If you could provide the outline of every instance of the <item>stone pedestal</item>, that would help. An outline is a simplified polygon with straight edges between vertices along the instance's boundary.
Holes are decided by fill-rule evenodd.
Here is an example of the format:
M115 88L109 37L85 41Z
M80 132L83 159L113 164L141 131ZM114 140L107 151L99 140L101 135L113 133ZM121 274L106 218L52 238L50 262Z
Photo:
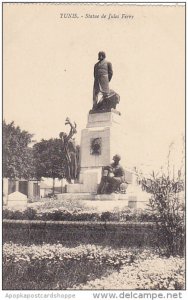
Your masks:
M81 168L80 173L79 184L73 185L67 185L67 193L83 192L88 193L95 193L97 189L99 182L100 184L102 167L108 165L112 162L112 157L117 153L121 155L122 157L125 156L125 145L124 147L125 136L123 133L121 125L121 116L115 112L107 112L103 113L88 114L88 120L86 128L82 130L81 135L81 157L80 164Z
M7 205L10 207L14 207L16 208L21 206L22 207L26 207L27 205L27 196L17 191L8 195L8 200Z
M60 200L71 200L80 201L86 204L86 205L90 205L89 202L93 202L93 207L97 207L101 206L100 203L103 202L104 204L104 208L105 206L107 211L108 209L108 205L109 203L109 207L113 205L115 207L119 206L133 208L138 208L145 209L149 203L150 194L143 192L139 186L134 186L134 189L131 184L130 184L127 189L127 193L125 194L115 194L117 193L109 194L103 194L99 195L92 193L85 193L81 192L69 193L58 194L57 197Z
M88 114L88 122L86 128L82 130L81 139L81 171L84 171L85 168L99 168L107 165L111 163L113 155L117 153L121 154L121 145L126 137L123 134L121 126L121 116L113 112L108 112L104 113ZM99 146L98 153L96 150L96 154L92 147L96 140Z

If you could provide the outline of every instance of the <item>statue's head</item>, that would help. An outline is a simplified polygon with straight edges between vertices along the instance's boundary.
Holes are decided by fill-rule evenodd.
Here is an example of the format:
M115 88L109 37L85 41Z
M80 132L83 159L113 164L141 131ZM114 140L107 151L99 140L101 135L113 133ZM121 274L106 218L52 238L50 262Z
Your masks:
M115 163L119 163L120 159L121 161L121 156L118 154L117 154L113 156L113 159Z
M105 59L106 57L106 55L104 51L100 51L98 54L98 59L101 60Z

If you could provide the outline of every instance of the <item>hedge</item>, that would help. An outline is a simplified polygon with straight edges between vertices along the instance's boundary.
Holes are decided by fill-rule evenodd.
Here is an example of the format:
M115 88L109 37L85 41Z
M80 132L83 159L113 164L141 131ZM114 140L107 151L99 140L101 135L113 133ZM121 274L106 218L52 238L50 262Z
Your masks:
M54 243L59 242L64 243L68 242L69 244L76 245L83 243L89 243L119 246L129 246L133 245L141 247L146 245L151 246L155 245L156 241L156 229L154 223L142 223L130 222L128 223L112 222L73 221L75 222L67 221L40 221L32 220L34 221L24 220L3 220L3 242L8 242L10 241L18 243L29 244L36 243L40 244L44 242L49 243Z

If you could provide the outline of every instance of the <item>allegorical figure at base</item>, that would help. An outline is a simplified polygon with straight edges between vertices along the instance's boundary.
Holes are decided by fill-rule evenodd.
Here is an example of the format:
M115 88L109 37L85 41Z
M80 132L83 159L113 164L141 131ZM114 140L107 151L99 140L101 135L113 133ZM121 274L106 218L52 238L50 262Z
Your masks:
M74 139L72 138L75 133L77 133L76 126L77 128L75 121L74 124L71 122L69 118L66 118L65 126L66 125L70 125L70 131L68 135L64 132L60 132L59 136L62 142L62 148L64 156L66 162L65 164L65 168L66 178L69 183L72 183L71 179L72 180L78 179L79 173L79 150L75 143Z
M100 184L99 185L97 192L97 194L110 194L115 192L116 193L122 192L121 185L123 185L123 191L125 194L127 186L127 182L125 180L125 172L123 168L119 163L119 162L121 159L120 155L116 154L115 156L114 154L113 161L114 161L111 165L103 167L103 172Z

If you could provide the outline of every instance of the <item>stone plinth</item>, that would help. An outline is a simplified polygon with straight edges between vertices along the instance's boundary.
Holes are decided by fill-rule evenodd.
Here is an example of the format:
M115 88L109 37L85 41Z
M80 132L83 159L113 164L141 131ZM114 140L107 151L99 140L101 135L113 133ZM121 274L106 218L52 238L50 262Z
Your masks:
M104 113L89 114L86 129L83 129L81 135L81 173L86 168L102 167L110 164L112 160L113 155L117 153L124 155L125 148L124 146L125 136L123 133L121 126L121 116L113 112L108 112ZM100 145L100 149L96 154L92 148L92 142L97 139Z
M92 193L97 191L98 184L100 183L101 178L101 174L102 168L98 167L100 168L87 168L81 169L80 178L80 183L82 183L84 187L83 188L83 192L87 192L88 191Z
M72 184L67 186L67 193L97 193L97 188L100 182L102 173L102 167L109 165L112 161L113 156L116 154L120 154L122 158L121 163L123 165L123 159L125 156L126 147L125 144L126 138L121 125L121 116L114 112L107 112L101 113L89 114L86 128L82 130L81 134L80 161L80 175L78 184ZM125 177L126 180L130 185L133 181L133 175L131 171L125 170ZM96 140L99 146L97 153L93 148L93 144Z
M88 114L88 120L86 128L82 130L81 134L80 161L80 173L79 184L67 186L67 192L72 193L83 192L96 193L99 182L100 184L102 167L109 165L112 161L112 157L117 153L124 156L125 147L124 146L125 137L123 134L122 129L120 123L121 119L120 115L114 112L107 112L103 113Z
M138 186L133 187L130 183L127 189L127 193L125 194L111 193L113 194L104 194L98 195L95 193L85 193L81 192L69 193L57 194L58 199L69 200L89 201L93 201L97 203L104 201L106 202L111 201L116 201L118 205L118 200L121 204L123 201L123 206L127 206L131 208L142 208L142 209L146 208L149 203L150 194L149 194L144 191Z
M12 207L25 206L27 205L27 196L19 192L15 192L8 195L8 200L7 205Z
M116 193L110 194L103 194L99 195L92 193L61 193L63 194L58 194L57 197L58 199L69 200L81 200L88 201L86 200L93 201L116 201L120 199L125 201L129 201L129 195L125 194L114 194Z
M104 112L106 113L101 113L89 114L88 116L88 120L86 128L101 127L111 126L114 124L112 123L120 124L120 122L121 116L118 114L114 112Z

